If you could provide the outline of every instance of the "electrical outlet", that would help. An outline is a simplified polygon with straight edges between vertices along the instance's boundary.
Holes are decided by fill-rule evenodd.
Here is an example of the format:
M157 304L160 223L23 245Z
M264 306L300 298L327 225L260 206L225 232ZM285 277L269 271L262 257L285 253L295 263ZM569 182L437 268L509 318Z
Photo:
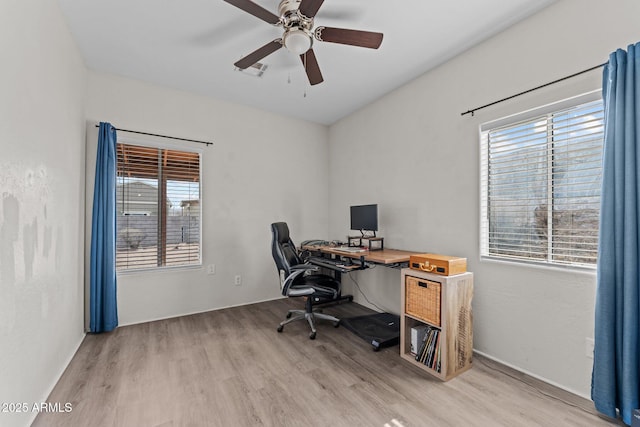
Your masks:
M210 275L214 275L215 273L215 264L209 264L207 267L207 274Z
M241 285L242 282L241 277L240 275L236 275L234 280L234 284L237 286Z
M585 349L586 357L590 359L594 359L594 346L595 344L594 339L590 338L585 338Z

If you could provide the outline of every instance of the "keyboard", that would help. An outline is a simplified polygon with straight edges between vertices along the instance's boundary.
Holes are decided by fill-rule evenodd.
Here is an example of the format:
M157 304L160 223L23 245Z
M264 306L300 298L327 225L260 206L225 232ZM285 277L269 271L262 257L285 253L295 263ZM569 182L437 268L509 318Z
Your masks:
M357 263L353 263L345 261L338 259L334 259L323 257L310 257L307 261L314 265L344 272L366 268L368 268L368 266Z
M341 247L336 247L332 248L332 250L341 251L339 252L357 253L366 252L367 250L363 248L359 247L339 246Z

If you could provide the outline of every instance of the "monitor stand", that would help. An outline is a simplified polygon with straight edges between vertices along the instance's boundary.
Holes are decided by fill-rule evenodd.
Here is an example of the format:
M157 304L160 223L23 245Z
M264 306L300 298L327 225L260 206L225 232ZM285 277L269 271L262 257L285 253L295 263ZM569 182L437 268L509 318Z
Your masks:
M340 324L373 346L373 350L377 351L381 348L393 346L399 344L400 328L400 317L391 313L377 313L373 314L341 319Z

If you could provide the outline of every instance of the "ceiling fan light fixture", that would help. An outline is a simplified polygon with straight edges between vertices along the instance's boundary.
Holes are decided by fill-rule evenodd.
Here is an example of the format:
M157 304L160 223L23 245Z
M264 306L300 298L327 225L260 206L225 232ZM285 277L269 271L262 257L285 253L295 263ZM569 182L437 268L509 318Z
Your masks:
M306 52L311 48L312 44L312 39L311 35L307 32L301 29L291 29L285 33L283 41L284 46L291 52L295 54L300 55Z

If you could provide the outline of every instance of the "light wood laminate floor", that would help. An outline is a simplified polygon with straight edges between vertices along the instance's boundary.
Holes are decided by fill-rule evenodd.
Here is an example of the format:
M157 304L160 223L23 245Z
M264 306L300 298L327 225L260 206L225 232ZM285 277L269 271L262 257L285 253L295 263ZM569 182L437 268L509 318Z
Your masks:
M276 427L339 426L380 426L401 427L444 426L613 426L622 424L596 416L590 402L554 388L481 357L475 357L473 369L446 383L436 380L400 359L397 346L374 352L371 346L342 327L335 328L328 322L320 322L316 340L308 340L309 326L303 321L288 324L281 334L275 330L288 308L300 308L303 301L284 299L120 328L111 333L87 336L49 398L49 402L72 403L70 413L40 413L33 425L39 427L72 426L272 426ZM358 304L343 304L325 309L327 313L347 317L370 312Z

